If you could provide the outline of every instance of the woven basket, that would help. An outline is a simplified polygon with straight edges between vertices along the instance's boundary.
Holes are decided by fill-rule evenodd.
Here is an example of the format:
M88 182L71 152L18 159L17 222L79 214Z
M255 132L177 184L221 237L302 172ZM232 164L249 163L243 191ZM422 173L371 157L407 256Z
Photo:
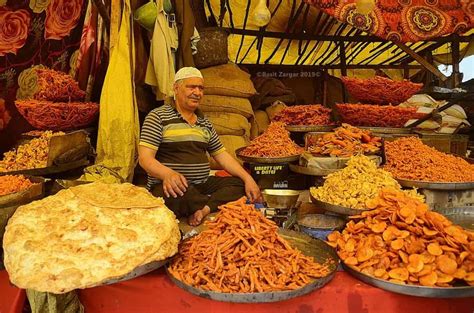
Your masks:
M365 103L386 105L388 104L397 105L405 101L418 92L423 86L423 84L419 84L413 83L407 80L399 81L394 81L390 79L378 76L368 79L363 79L344 77L341 78L346 88L350 95L359 101Z
M228 63L228 51L227 40L228 34L225 30L215 27L217 28L206 28L199 31L200 39L197 44L197 48L198 52L193 56L195 65L199 69Z
M86 127L95 121L99 112L99 105L95 103L69 102L71 103L58 102L54 103L49 101L39 100L18 100L14 102L20 114L28 121L28 123L37 129L46 130L52 130L56 131L76 129Z

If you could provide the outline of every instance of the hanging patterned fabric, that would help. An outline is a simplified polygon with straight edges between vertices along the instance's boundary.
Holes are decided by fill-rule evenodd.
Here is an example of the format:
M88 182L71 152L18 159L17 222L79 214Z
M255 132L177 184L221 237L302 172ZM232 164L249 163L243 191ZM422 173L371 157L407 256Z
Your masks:
M341 21L366 32L391 41L408 42L417 42L454 33L463 33L474 27L474 1L470 0L374 0L376 6L370 6L366 11L361 4L362 0L303 0ZM361 11L370 13L364 15Z
M76 58L81 36L82 23L86 10L83 0L25 0L21 1L15 0L0 0L0 97L4 102L0 109L0 119L3 125L3 129L0 133L0 154L10 149L17 141L22 133L32 128L19 113L14 104L17 97L33 92L37 86L34 73L31 69L35 67L44 66L65 72L69 71L70 66Z

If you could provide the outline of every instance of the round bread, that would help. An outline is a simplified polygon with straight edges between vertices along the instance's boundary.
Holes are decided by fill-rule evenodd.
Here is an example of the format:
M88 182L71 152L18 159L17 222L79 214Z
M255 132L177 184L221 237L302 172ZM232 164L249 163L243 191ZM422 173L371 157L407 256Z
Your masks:
M141 265L154 261L163 260L177 253L180 234L177 221L173 213L166 207L161 199L154 198L145 189L128 184L110 184L108 188L101 188L100 193L106 199L112 199L114 195L119 200L121 208L115 208L95 206L84 199L84 195L90 195L97 186L97 182L61 191L53 196L19 207L7 225L3 242L5 265L12 283L21 288L54 293L63 293L80 288L92 287L110 279L122 277ZM148 205L143 199L144 192L150 196L152 207L145 208L130 208L139 203L144 207ZM83 196L77 197L78 188ZM140 200L133 198L134 193ZM121 191L128 195L124 197Z

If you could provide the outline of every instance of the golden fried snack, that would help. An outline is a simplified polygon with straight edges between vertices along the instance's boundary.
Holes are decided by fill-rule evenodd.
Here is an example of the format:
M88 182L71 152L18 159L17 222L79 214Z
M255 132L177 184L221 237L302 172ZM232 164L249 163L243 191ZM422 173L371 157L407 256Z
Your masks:
M470 285L474 285L474 233L453 224L441 214L429 210L426 204L398 190L391 188L385 188L380 193L378 197L367 202L367 206L372 210L363 212L348 223L342 233L335 231L328 236L329 244L336 248L338 255L347 265L364 274L401 284L429 286L448 287L458 280L462 280Z
M313 197L321 201L336 205L357 209L366 209L366 202L376 197L381 189L386 187L390 187L401 190L401 187L389 172L379 169L373 161L366 156L361 155L352 157L348 162L346 167L338 171L327 176L323 186L319 187L312 187L310 191ZM423 198L414 190L405 191L416 197Z

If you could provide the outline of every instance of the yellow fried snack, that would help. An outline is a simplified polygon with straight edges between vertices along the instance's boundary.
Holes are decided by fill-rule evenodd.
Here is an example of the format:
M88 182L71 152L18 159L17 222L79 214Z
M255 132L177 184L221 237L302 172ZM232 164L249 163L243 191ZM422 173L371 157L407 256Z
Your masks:
M361 155L352 157L348 162L346 168L328 175L323 186L318 188L312 187L310 191L313 197L321 201L355 209L367 209L367 201L376 197L381 189L385 187L390 187L401 190L401 187L389 172L379 169L373 161L366 156ZM423 198L418 194L413 190L407 192L416 197Z
M53 136L64 135L64 132L58 132L46 131L41 134L41 136L33 139L27 143L19 146L19 147L5 153L3 160L0 160L0 172L5 172L29 169L42 168L47 166L48 155L49 151L49 141Z
M455 225L443 216L438 213L430 211L425 203L409 196L405 193L392 188L385 188L380 192L379 196L371 201L371 211L365 211L356 216L352 216L353 220L349 221L342 233L335 231L328 236L328 243L336 249L338 254L345 264L362 273L382 279L397 283L427 286L448 287L453 285L456 281L461 280L470 285L474 285L474 233Z

